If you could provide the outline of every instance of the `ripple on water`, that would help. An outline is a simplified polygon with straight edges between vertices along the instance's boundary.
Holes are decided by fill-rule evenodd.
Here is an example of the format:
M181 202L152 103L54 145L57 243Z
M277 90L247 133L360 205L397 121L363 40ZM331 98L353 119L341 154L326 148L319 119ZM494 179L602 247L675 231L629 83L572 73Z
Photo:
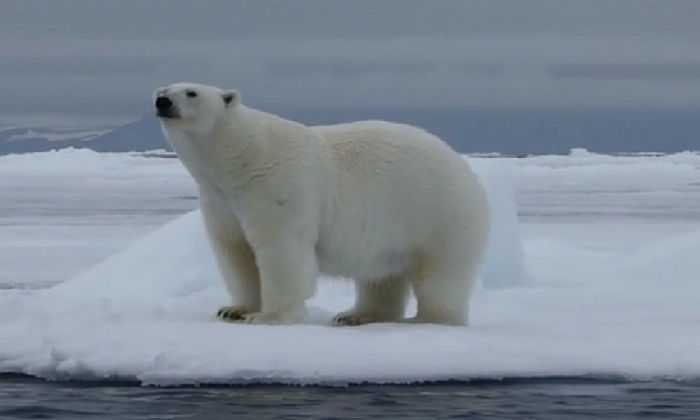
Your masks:
M427 385L367 385L343 387L285 386L267 385L165 388L141 387L134 383L84 382L48 382L20 375L1 375L0 380L0 418L39 418L64 420L85 418L114 419L195 419L242 418L269 419L277 418L300 419L326 418L331 419L356 418L448 419L493 417L503 419L541 418L556 419L600 418L631 419L640 417L700 419L700 383L671 381L636 382L579 378L525 378L498 380L481 380L463 383L450 382Z

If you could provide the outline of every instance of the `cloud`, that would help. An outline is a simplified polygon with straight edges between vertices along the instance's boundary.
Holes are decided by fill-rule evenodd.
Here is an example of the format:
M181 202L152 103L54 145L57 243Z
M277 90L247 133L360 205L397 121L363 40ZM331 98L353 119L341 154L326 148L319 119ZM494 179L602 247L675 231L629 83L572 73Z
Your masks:
M553 65L549 67L549 72L552 77L559 78L600 79L620 79L624 80L637 79L650 79L655 80L664 79L672 81L683 81L687 80L700 79L700 62L694 63L598 63L594 64L586 63L566 63Z
M152 88L183 79L241 89L246 101L260 107L541 107L580 106L681 106L700 103L700 88L696 83L700 70L700 29L695 19L700 13L700 2L635 0L554 0L452 1L387 0L383 1L270 0L265 2L210 0L198 2L175 0L100 2L69 0L10 0L3 2L0 17L0 91L11 100L0 101L0 113L27 113L66 112L107 115L148 113Z
M160 60L148 58L126 59L119 57L85 57L65 56L53 57L31 56L29 57L7 57L0 62L0 76L9 76L18 75L27 76L50 75L59 76L63 75L78 76L86 76L95 75L110 76L116 74L146 74L156 72L164 63Z
M289 39L408 37L460 37L546 34L550 35L643 34L651 36L674 34L698 37L697 18L700 13L700 4L693 0L505 0L445 0L437 1L415 0L356 0L352 1L328 0L267 0L263 2L247 0L148 0L93 1L85 0L3 0L0 18L0 36L14 38L76 37L113 39L118 38L171 40L196 39L246 38Z

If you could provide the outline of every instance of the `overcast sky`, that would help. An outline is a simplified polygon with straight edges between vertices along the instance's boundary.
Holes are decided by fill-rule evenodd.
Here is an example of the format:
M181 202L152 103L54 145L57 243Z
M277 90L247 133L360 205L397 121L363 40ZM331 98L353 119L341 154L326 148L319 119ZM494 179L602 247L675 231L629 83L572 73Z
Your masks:
M137 117L150 111L150 94L154 87L185 79L240 89L245 102L261 107L287 108L292 107L574 107L579 106L656 107L700 106L700 0L506 0L462 1L368 0L134 1L0 0L0 117L5 120L22 115L59 114L99 118L115 116Z

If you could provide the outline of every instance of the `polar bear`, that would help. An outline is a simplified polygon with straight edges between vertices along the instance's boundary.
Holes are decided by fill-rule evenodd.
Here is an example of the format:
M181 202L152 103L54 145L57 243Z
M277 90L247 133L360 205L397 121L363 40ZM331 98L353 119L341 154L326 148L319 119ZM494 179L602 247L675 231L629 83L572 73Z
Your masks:
M177 155L198 184L203 217L210 242L232 302L218 311L217 316L226 321L263 324L288 324L303 321L306 300L314 295L319 274L353 278L356 291L355 307L334 317L336 326L398 321L455 325L467 325L468 300L487 242L489 219L488 200L474 173L463 159L440 139L416 127L380 121L366 121L326 126L308 126L242 105L238 91L191 83L177 83L154 91L155 108L164 132ZM404 318L405 307L411 287L417 301L417 312L413 318Z

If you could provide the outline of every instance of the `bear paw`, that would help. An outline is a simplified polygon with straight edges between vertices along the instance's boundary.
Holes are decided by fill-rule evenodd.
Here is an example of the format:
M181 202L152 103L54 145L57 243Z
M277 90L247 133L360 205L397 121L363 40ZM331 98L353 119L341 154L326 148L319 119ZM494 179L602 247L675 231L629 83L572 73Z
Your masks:
M414 324L437 324L447 326L467 326L467 323L463 316L459 315L454 315L452 316L437 316L425 317L415 316L410 318L406 318L400 321L403 323Z
M304 311L298 311L272 312L253 312L244 315L241 322L245 323L256 324L274 325L281 324L293 324L302 322L304 318Z
M357 326L371 323L394 322L398 320L396 319L378 314L350 311L342 312L336 315L333 319L333 324L337 326Z
M224 306L218 310L217 314L217 318L225 321L232 322L243 322L246 314L250 313L250 311L244 307L240 306Z

